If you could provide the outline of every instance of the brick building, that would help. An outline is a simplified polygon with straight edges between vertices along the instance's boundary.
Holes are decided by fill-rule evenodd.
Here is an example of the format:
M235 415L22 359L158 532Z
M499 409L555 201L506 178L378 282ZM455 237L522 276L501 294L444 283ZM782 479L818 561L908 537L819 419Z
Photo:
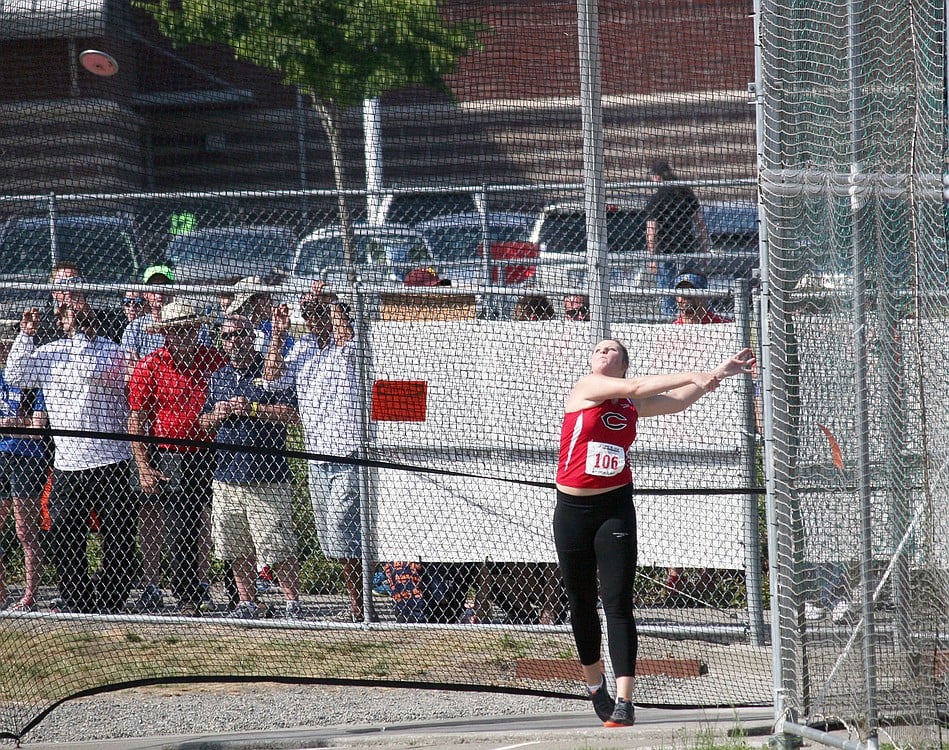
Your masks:
M327 142L315 113L276 74L235 60L224 47L173 49L146 14L117 0L47 0L48 11L0 11L0 194L158 190L242 190L332 186ZM545 0L449 0L444 9L451 18L475 17L492 29L483 37L483 49L466 55L449 81L454 103L425 91L397 91L382 99L385 182L390 185L573 182L579 180L581 163L576 3ZM687 176L750 177L755 154L753 114L743 91L753 76L752 25L746 0L600 0L606 163L609 180L640 179L644 164L656 153L669 154ZM361 109L349 113L344 124L348 178L354 188L364 186ZM102 48L120 61L118 74L97 78L77 64L80 51Z

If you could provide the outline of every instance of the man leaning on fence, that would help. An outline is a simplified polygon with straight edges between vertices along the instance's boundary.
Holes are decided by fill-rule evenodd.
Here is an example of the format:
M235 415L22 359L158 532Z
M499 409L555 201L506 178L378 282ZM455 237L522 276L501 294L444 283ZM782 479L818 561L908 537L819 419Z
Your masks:
M128 353L115 342L99 334L97 316L87 305L75 310L67 301L59 307L60 322L66 338L35 348L34 339L41 318L36 308L23 311L20 333L13 342L5 371L10 382L20 387L43 389L55 447L54 468L49 505L50 519L50 557L58 577L63 612L116 612L124 608L135 563L135 510L129 482L131 452L128 441L106 438L125 431L128 409L125 395L131 363ZM98 518L101 544L101 562L98 572L90 575L86 552L89 517L93 510ZM56 434L61 430L79 434Z
M354 333L347 306L331 294L324 293L322 282L314 282L312 292L301 299L301 312L309 333L299 338L288 356L284 359L281 343L289 327L289 311L286 305L275 307L273 318L273 337L265 359L264 380L280 388L289 383L295 387L305 435L305 445L308 452L347 459L355 458L359 447L358 413ZM358 621L363 615L358 469L354 463L309 460L310 492L318 538L324 555L342 561L344 582L349 596L349 608L342 616Z
M292 390L266 391L262 385L263 357L254 348L254 326L249 318L232 314L223 321L220 336L222 347L230 363L212 375L207 398L200 420L203 429L214 434L217 444L251 446L262 451L252 452L224 449L216 451L213 487L212 522L214 544L218 555L231 563L240 599L234 613L237 619L257 619L264 611L256 601L255 580L258 560L276 573L285 598L285 615L294 620L302 617L298 594L299 575L292 507L292 476L286 456L287 424L298 421L295 397Z

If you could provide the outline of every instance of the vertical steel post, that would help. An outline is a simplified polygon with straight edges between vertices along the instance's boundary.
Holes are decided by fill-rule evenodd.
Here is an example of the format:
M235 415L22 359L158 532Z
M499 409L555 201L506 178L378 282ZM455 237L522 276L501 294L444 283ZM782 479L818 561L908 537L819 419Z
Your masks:
M372 593L373 563L373 523L374 507L370 494L371 480L367 462L371 443L370 422L370 375L369 360L371 356L369 337L369 327L366 315L365 295L358 281L355 286L355 329L357 337L357 357L358 399L360 443L358 456L360 460L358 474L362 576L363 622L376 622Z
M591 306L592 333L598 340L610 337L609 294L609 272L607 246L603 130L601 98L601 68L597 0L578 0L579 61L580 77L580 102L583 144L584 201L586 221L587 259L587 283Z
M870 478L869 399L867 341L867 294L865 248L863 229L867 195L861 178L864 168L865 147L863 118L864 110L861 36L862 0L848 0L846 5L847 17L847 64L849 92L851 155L850 205L852 221L852 265L854 289L852 304L852 314L854 359L856 440L857 444L856 477L860 524L860 577L863 624L863 648L867 743L870 748L876 747L878 722L876 711L876 671L875 632L872 602L872 524Z
M766 646L763 612L763 597L761 571L758 514L758 495L749 493L745 496L744 543L745 567L745 581L751 646ZM756 436L757 430L754 385L751 375L747 375L740 380L744 422L743 429L744 438L742 447L743 483L749 488L756 480L757 467L756 454L757 445ZM743 349L751 347L750 283L745 279L740 279L735 282L733 291L736 321Z

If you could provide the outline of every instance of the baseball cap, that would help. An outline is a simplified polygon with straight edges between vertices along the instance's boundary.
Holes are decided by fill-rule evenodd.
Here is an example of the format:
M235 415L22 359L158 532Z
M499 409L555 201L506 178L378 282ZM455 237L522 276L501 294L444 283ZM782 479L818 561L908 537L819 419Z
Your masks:
M450 286L452 281L440 277L433 267L421 267L412 270L405 275L403 282L405 286Z
M708 289L708 280L703 274L691 272L678 274L673 283L673 288L688 287L696 289Z
M169 265L154 265L147 268L143 274L143 284L149 284L154 279L154 283L169 283L174 281L174 271ZM164 280L159 279L155 279L156 276L164 277Z

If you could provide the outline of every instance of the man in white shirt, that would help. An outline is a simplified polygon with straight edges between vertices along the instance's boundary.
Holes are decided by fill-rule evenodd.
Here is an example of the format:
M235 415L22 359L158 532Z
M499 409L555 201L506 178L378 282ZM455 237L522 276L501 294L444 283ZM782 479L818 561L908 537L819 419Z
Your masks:
M63 303L59 312L62 328L67 337L36 348L34 340L41 318L36 307L23 312L20 332L12 344L6 371L8 381L22 388L43 388L55 449L53 479L49 505L51 521L50 555L57 574L64 611L80 612L116 612L122 610L129 592L130 574L135 566L135 508L129 485L132 449L127 441L107 438L102 435L125 433L128 415L126 387L131 365L129 354L115 342L98 334L98 316L89 308L81 309ZM101 566L95 574L89 573L86 552L89 516L93 510L98 518L101 541Z
M315 282L313 292L301 299L301 308L309 333L299 338L284 360L282 343L289 328L289 312L285 304L274 308L271 344L266 355L263 377L264 381L295 386L300 417L304 427L306 450L311 453L350 459L356 458L359 446L358 406L353 328L345 305L324 292L321 282ZM358 467L354 462L342 463L309 460L308 464L311 501L321 550L326 557L339 559L343 567L343 577L350 600L349 616L359 622L363 617L360 512Z

